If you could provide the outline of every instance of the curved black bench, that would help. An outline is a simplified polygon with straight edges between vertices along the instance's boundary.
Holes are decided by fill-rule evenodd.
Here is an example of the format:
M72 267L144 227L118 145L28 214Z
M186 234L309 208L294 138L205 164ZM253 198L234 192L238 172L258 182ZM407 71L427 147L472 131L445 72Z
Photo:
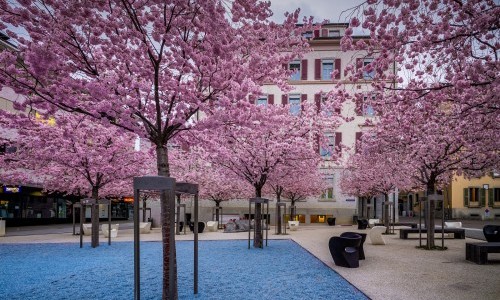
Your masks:
M487 242L500 242L500 225L485 225L483 228L483 232Z
M198 233L203 233L203 232L205 228L205 223L203 222L198 222ZM189 225L190 231L193 232L194 232L194 222L190 222Z
M343 267L352 268L359 268L359 252L358 250L360 246L362 238L359 234L355 237L343 237L335 236L330 238L329 243L329 249L335 264L335 265Z
M363 247L364 243L366 239L367 234L363 233L349 232L345 232L341 234L340 237L352 237L361 236L361 243L358 249L359 253L359 259L361 260L365 260L364 248Z
M357 221L358 225L358 229L363 230L363 229L367 229L367 228L369 224L368 220L364 219L358 219Z
M328 225L330 226L334 226L336 222L336 218L330 217L328 217L327 220Z

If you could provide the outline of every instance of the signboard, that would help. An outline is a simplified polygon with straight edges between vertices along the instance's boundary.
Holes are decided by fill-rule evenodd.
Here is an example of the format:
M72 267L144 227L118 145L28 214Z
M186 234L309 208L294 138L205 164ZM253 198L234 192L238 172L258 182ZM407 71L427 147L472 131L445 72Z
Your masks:
M4 193L20 193L21 189L21 187L19 186L5 186L3 187Z
M95 204L96 202L96 200L92 198L86 198L81 200L81 204L86 205Z
M355 202L355 199L349 198L348 199L347 197L346 202Z

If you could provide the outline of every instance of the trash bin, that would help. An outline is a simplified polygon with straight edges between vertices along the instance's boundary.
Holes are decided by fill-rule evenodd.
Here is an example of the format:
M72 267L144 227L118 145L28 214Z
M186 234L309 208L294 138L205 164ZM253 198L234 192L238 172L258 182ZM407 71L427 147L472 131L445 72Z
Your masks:
M358 216L357 215L353 215L353 224L357 224L358 218Z
M151 223L151 228L156 227L154 223L154 222L153 218L148 218L148 220L147 221Z
M0 220L0 236L5 236L5 231L6 221L4 220Z

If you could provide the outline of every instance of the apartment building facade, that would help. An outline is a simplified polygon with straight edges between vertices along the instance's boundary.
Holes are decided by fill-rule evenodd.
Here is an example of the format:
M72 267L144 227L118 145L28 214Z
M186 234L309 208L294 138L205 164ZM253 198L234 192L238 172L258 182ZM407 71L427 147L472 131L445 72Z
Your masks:
M331 23L322 25L321 29L306 33L304 37L308 38L311 50L302 58L290 61L285 67L295 71L288 80L292 90L286 93L282 91L275 85L264 85L262 95L250 101L257 105L289 105L291 114L300 113L301 104L306 101L319 107L324 99L324 94L336 88L336 84L340 83L347 92L361 92L370 98L370 79L374 75L369 73L363 74L363 80L355 83L350 81L344 73L346 66L353 63L366 65L372 60L363 53L351 52L342 52L340 42L348 25L347 23ZM352 224L353 216L382 217L382 199L371 199L362 206L358 201L357 197L345 194L340 189L339 184L343 169L342 164L329 159L328 150L319 148L319 153L323 158L321 172L332 187L325 191L322 196L310 197L305 201L296 203L299 222L308 224L325 223L328 217L335 217L338 224ZM349 117L353 120L343 123L337 129L328 130L324 133L329 146L335 147L342 146L340 155L344 161L355 149L356 141L360 139L366 127L366 120L376 117L372 108L361 103L353 103L345 102L340 110L342 116ZM223 202L224 220L248 217L248 199L243 199ZM212 220L214 202L203 200L200 204L200 220ZM271 200L269 210L271 225L276 220L275 211L275 201L271 195L265 195ZM189 219L193 205L192 200L183 201L187 206L186 210ZM366 36L355 36L354 39L370 39ZM286 199L282 199L289 210L290 204ZM397 193L390 197L397 199Z

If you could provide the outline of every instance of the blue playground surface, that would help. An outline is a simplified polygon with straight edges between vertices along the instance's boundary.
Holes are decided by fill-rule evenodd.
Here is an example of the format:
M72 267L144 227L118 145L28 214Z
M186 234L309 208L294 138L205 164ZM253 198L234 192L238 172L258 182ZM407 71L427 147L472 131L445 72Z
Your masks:
M252 248L247 250L247 240L199 241L199 278L198 295L193 295L193 241L176 241L177 252L179 299L352 299L368 299L364 294L319 260L293 241L287 240L270 240L268 246L261 249ZM105 241L101 241L101 245L93 250L88 243L81 250L78 244L6 244L0 245L1 266L0 271L0 299L133 299L133 242L116 242L109 246ZM141 299L161 299L162 261L162 250L160 242L141 242Z

